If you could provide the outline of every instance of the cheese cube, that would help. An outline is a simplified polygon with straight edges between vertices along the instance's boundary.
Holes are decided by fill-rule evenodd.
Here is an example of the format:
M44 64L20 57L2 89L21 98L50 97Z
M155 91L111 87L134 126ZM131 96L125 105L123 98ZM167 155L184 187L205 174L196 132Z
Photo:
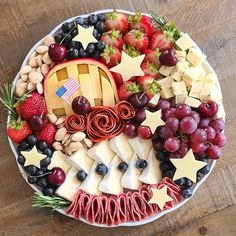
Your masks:
M187 96L184 103L192 107L197 108L201 105L200 99L199 101L198 99Z
M166 88L162 89L161 93L161 97L167 99L172 98L170 97L174 97L174 95L171 88Z
M219 119L223 118L223 120L226 116L226 115L223 105L221 105L218 107L218 111L214 118Z
M204 79L204 83L210 83L215 84L215 80L213 74L207 74Z
M214 87L215 86L211 83L204 83L202 89L200 93L200 100L203 102L205 102L209 100L210 98L211 93L212 95L212 90Z
M70 167L70 166L66 161L66 155L64 154L60 151L55 151L53 154L53 155L51 159L51 163L48 165L47 169L51 170L51 169L55 167L60 167L66 174L69 171Z
M206 56L198 49L194 48L190 48L186 58L187 58L188 61L195 66L202 64L203 62L206 58Z
M203 85L203 81L197 81L193 83L191 89L189 93L189 96L192 97L200 99L200 95Z
M192 85L194 81L202 80L204 78L205 74L205 72L202 66L200 64L199 66L191 67L186 70L183 75L183 80L189 84Z
M165 76L169 76L173 73L174 67L170 67L162 65L159 69L159 73Z
M181 82L173 82L172 85L172 90L174 95L185 94L186 92L186 86L184 81L179 81Z
M160 85L162 89L166 88L170 88L172 86L172 82L174 82L172 77L170 76L167 77L163 79L159 80L158 81L159 86Z
M187 33L183 34L175 43L182 51L185 51L190 48L194 46L195 45L193 41Z
M160 93L158 94L156 94L149 100L148 105L152 107L155 107L157 105L161 95Z
M179 62L179 59L184 58L185 60L186 56L186 51L176 50L175 53L176 51L176 56Z
M184 94L180 94L175 96L175 104L184 103L186 99L187 95L187 90Z
M222 104L223 100L223 98L221 92L217 89L216 85L215 87L214 85L212 89L208 100L210 100L214 101L218 104Z

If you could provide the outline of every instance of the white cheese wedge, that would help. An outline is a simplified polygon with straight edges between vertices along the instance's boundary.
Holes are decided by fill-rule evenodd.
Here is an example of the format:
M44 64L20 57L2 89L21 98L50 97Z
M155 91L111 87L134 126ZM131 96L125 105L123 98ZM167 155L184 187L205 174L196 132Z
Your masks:
M155 107L157 105L161 95L160 93L158 94L156 94L149 100L148 105L152 107Z
M89 149L87 153L89 157L93 159L100 164L102 163L109 167L109 165L111 161L115 155L115 154L112 150L109 145L109 141L107 140L103 141L99 143L96 143L93 147Z
M162 173L159 166L160 165L160 161L157 160L155 156L155 153L153 149L152 148L147 159L148 166L147 164L147 166L143 171L139 178L140 181L147 184L157 184L162 178Z
M196 66L201 64L205 61L206 57L199 49L194 48L190 48L188 52L187 57L186 57L189 62L193 65Z
M162 65L159 69L159 73L165 76L169 76L173 73L174 67L170 67Z
M113 106L115 105L115 101L114 94L112 87L110 83L107 79L102 76L101 77L102 87L102 91L103 105L106 106Z
M103 177L102 175L97 174L95 170L98 164L97 162L94 162L86 178L82 183L80 186L80 190L81 189L88 192L88 193L96 195L102 193L100 192L98 187Z
M55 151L53 154L52 159L51 157L51 162L48 166L47 168L50 170L55 167L59 167L65 171L63 172L67 173L69 170L71 166L66 162L67 158L65 154L64 154L60 151Z
M186 99L187 95L187 90L185 93L181 94L175 96L175 104L184 103Z
M87 154L87 150L86 148L82 148L72 154L67 160L68 163L72 166L79 170L83 170L87 173L88 173L92 166L94 162L94 160L90 158Z
M170 88L166 88L162 89L161 93L161 97L167 99L174 97L174 95L172 91L172 90L171 86Z
M201 65L193 67L191 67L186 70L185 71L183 75L183 80L189 84L192 85L193 83L194 82L199 80L203 80L205 76L205 72L206 73Z
M76 177L76 173L77 175L78 170L72 167L67 174L65 180L63 184L57 188L56 193L57 195L66 199L70 201L73 201L73 198L77 192L81 184L81 183Z
M108 172L103 178L99 185L99 190L104 193L117 195L123 192L123 188L121 185L121 178L123 174L118 168L118 166L120 162L120 160L118 156L115 156L110 164Z
M133 150L131 146L128 141L128 138L122 133L117 136L109 140L110 148L118 155L121 160L127 163L129 162L132 156L134 151Z
M173 82L172 85L172 91L174 95L176 95L185 94L187 90L186 91L186 86L184 81L180 81L178 82Z
M197 108L201 105L200 99L199 101L198 99L187 96L184 103L192 107Z
M94 99L95 99L92 88L94 86L91 78L89 75L90 74L80 74L79 76L80 86L81 92L83 96L87 98L91 105L91 106L95 106L95 102Z
M219 105L217 114L216 114L214 118L219 119L227 117L226 116L226 115L223 105L221 105L223 104Z
M200 94L203 87L203 81L197 81L193 83L191 89L189 93L189 96L192 97L200 99Z
M185 51L190 48L194 46L194 42L193 41L187 33L183 34L175 43L182 51Z
M167 77L163 79L159 80L158 81L159 86L160 85L162 89L166 88L170 88L172 86L172 82L174 82L173 78L170 76Z
M141 175L141 170L137 169L136 167L136 163L139 158L138 157L135 153L134 153L128 165L128 168L124 174L121 179L121 183L122 187L127 189L138 190L139 188L142 184L139 179L140 173Z
M128 139L128 141L133 149L134 151L140 159L144 159L146 160L150 151L152 147L152 141L149 139L142 139L138 137L134 137L136 138L132 138Z

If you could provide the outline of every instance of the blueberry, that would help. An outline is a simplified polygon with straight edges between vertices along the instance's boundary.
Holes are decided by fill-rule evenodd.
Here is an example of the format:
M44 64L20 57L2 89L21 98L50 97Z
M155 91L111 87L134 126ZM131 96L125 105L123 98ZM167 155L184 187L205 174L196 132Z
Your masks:
M76 48L70 48L67 52L67 60L72 60L78 58L79 58L79 50Z
M185 182L184 187L186 188L190 188L193 184L193 183L190 179L186 178L185 177Z
M181 178L174 181L174 182L182 188L184 187L186 183L186 179L185 178Z
M89 27L88 18L84 18L83 25L81 25L85 28L88 28Z
M77 17L75 20L76 23L80 25L83 25L84 23L84 18L80 17Z
M69 46L71 47L69 48L73 48L80 49L82 46L83 45L79 42L75 41L71 41Z
M38 170L38 168L37 167L33 165L28 165L30 166L25 167L26 171L30 174L33 175L35 175Z
M43 159L40 161L40 166L43 167L47 167L51 162L51 158L49 157L47 157Z
M52 157L53 153L52 149L48 147L44 149L43 153L46 155L48 156L46 157Z
M30 146L26 141L22 141L20 144L20 147L22 151L24 151L30 148Z
M42 177L38 179L37 184L39 187L44 188L48 185L47 178L46 177Z
M27 139L28 144L32 145L33 147L37 142L38 141L36 136L33 134L32 134L28 136Z
M41 176L41 175L45 174L45 171L41 169L39 169L36 173L35 175L37 176Z
M79 58L86 58L88 56L86 52L85 52L83 48L80 48L79 51Z
M143 170L143 169L147 167L148 163L147 164L146 160L141 159L137 161L136 164L136 168L139 169Z
M168 177L172 179L174 175L175 171L175 170L168 169L167 171L166 169L166 171L162 173L162 178Z
M199 160L204 162L207 163L208 163L208 157L207 156L200 159Z
M89 24L94 26L94 24L95 26L98 21L98 16L94 14L92 14L88 16L88 22Z
M210 171L210 166L208 165L204 166L206 167L201 168L198 172L204 175L208 174Z
M64 33L68 33L69 32L73 29L74 25L74 23L72 22L67 22L63 23L61 28Z
M90 43L87 45L86 52L91 55L95 52L95 44L94 43Z
M93 35L98 41L100 39L101 35L97 30L97 29L94 28L93 31Z
M79 181L84 181L86 179L87 175L87 173L83 170L81 170L77 172L76 177Z
M37 148L41 150L41 151L45 151L43 150L46 149L48 146L46 142L44 141L38 141L37 145L36 143Z
M104 42L100 40L100 42L99 40L96 44L96 48L97 48L99 52L101 52L105 49L106 45L105 42Z
M168 170L172 169L173 171L174 167L174 165L170 162L172 161L166 160L168 161L164 161L160 163L160 169L162 172L166 172Z
M69 33L64 36L65 38L63 42L63 44L64 46L64 43L68 43L69 44L70 43L72 39L72 35Z
M97 174L102 175L106 175L108 171L108 170L107 166L103 164L99 164L96 168L95 170Z
M37 181L37 177L33 176L29 176L28 175L27 180L30 184L35 184Z
M92 57L96 59L97 60L101 59L100 58L100 52L96 51L92 54Z
M53 196L55 193L55 191L53 187L49 186L48 186L44 188L43 187L42 193L46 196Z
M118 169L122 172L125 172L128 168L128 164L126 162L122 162L118 165Z
M20 165L24 165L25 161L25 157L23 155L19 155L17 159L17 160Z
M160 161L163 161L168 159L169 157L169 152L164 150L160 150L156 152L156 159Z
M74 38L77 34L78 36L78 29L76 28L72 30L71 33L72 38Z
M102 33L106 32L106 28L104 22L100 21L96 24L95 28L99 31L98 32L102 34Z
M63 38L63 34L61 33L59 33L55 35L54 38L54 39L56 43L60 43L61 42Z
M19 147L18 145L16 150L18 155L21 155L21 151L23 151L20 146Z
M201 174L198 172L197 175L197 180L195 181L199 182L202 178Z
M98 20L101 21L105 21L106 19L106 15L102 13L100 14L98 14Z
M192 190L189 188L185 188L187 189L183 189L181 193L181 194L184 198L188 198L192 196Z

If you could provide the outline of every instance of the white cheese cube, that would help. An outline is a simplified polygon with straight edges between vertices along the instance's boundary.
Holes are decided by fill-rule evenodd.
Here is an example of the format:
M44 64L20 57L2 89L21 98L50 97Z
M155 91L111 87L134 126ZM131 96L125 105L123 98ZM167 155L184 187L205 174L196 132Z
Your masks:
M206 58L206 57L200 50L195 48L191 48L190 50L189 48L189 51L186 58L187 58L187 59L192 65L196 66L202 64L203 62Z
M213 91L214 85L211 83L204 83L202 89L200 93L200 100L203 102L205 102L209 100L210 98L211 93L212 95L212 89Z
M78 171L78 170L73 167L72 167L67 174L65 179L64 183L57 188L56 193L57 195L66 199L70 201L73 201L73 199L79 188L81 184L81 182L77 179L76 175Z
M217 114L216 114L214 118L219 119L223 118L223 120L226 116L226 115L223 105L221 105L223 104L219 105Z
M174 95L176 95L185 94L186 92L186 86L184 81L179 81L181 82L173 82L172 85L172 90Z
M149 100L148 105L152 107L155 107L157 105L161 95L160 93L158 94L156 94Z
M186 56L186 51L176 50L175 53L176 51L176 56L179 62L179 59L184 58L185 60Z
M193 41L187 33L183 34L175 43L182 51L185 51L190 48L194 46L195 45Z
M174 67L170 67L162 65L159 69L159 73L165 76L170 76L172 73L174 69Z
M160 85L162 89L166 88L170 88L172 86L172 82L174 82L172 77L170 76L167 77L163 79L159 80L158 81L159 86Z
M212 89L208 100L214 101L218 104L222 104L223 100L223 98L221 92L217 89L216 85L215 87L214 85Z
M182 79L183 73L179 72L181 71L176 71L172 76L172 78L176 81L181 81Z
M200 64L199 66L191 67L186 70L183 75L183 80L189 84L192 85L194 81L202 80L204 78L205 74L205 72L202 66Z
M50 170L55 167L59 167L66 173L68 172L71 166L66 162L66 158L67 158L65 154L64 154L60 151L55 151L53 154L52 159L51 157L51 162L48 166L47 168Z
M189 93L189 96L192 97L200 99L200 95L203 85L203 81L197 81L193 83L191 89Z
M167 99L174 97L174 95L172 91L172 88L165 88L163 89L162 89L161 93L161 97Z
M175 96L175 104L184 103L186 99L187 95L187 90L184 94L180 94Z
M128 141L128 140L127 136L122 133L117 136L109 140L110 148L118 155L120 159L127 163L129 162L132 156L134 151L133 150Z
M119 163L121 162L118 156L115 156L110 164L108 172L104 177L100 183L99 186L99 190L104 193L117 195L123 192L123 188L121 185L121 178L123 174L118 168Z
M148 166L147 164L147 166L143 171L139 178L140 181L147 184L155 184L159 183L160 180L161 182L162 177L162 173L159 166L160 165L160 161L157 160L156 157L155 153L153 149L152 148L147 159Z
M213 74L207 74L204 79L204 83L210 83L214 85L215 84L215 80Z
M200 99L199 101L198 99L187 96L184 103L192 107L197 108L201 105Z

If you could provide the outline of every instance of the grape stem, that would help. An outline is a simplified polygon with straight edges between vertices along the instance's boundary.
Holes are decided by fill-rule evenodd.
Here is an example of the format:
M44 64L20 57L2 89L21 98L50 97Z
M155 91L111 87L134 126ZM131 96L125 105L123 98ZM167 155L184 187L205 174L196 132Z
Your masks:
M32 175L30 175L26 173L19 171L22 175L24 175L28 177L28 176L37 177L37 178L45 176L53 173L54 172L48 172L41 175L36 175L38 176Z
M65 39L76 27L77 26L75 20L72 22L74 23L74 27L68 32L60 42L59 44L61 45L64 41Z

